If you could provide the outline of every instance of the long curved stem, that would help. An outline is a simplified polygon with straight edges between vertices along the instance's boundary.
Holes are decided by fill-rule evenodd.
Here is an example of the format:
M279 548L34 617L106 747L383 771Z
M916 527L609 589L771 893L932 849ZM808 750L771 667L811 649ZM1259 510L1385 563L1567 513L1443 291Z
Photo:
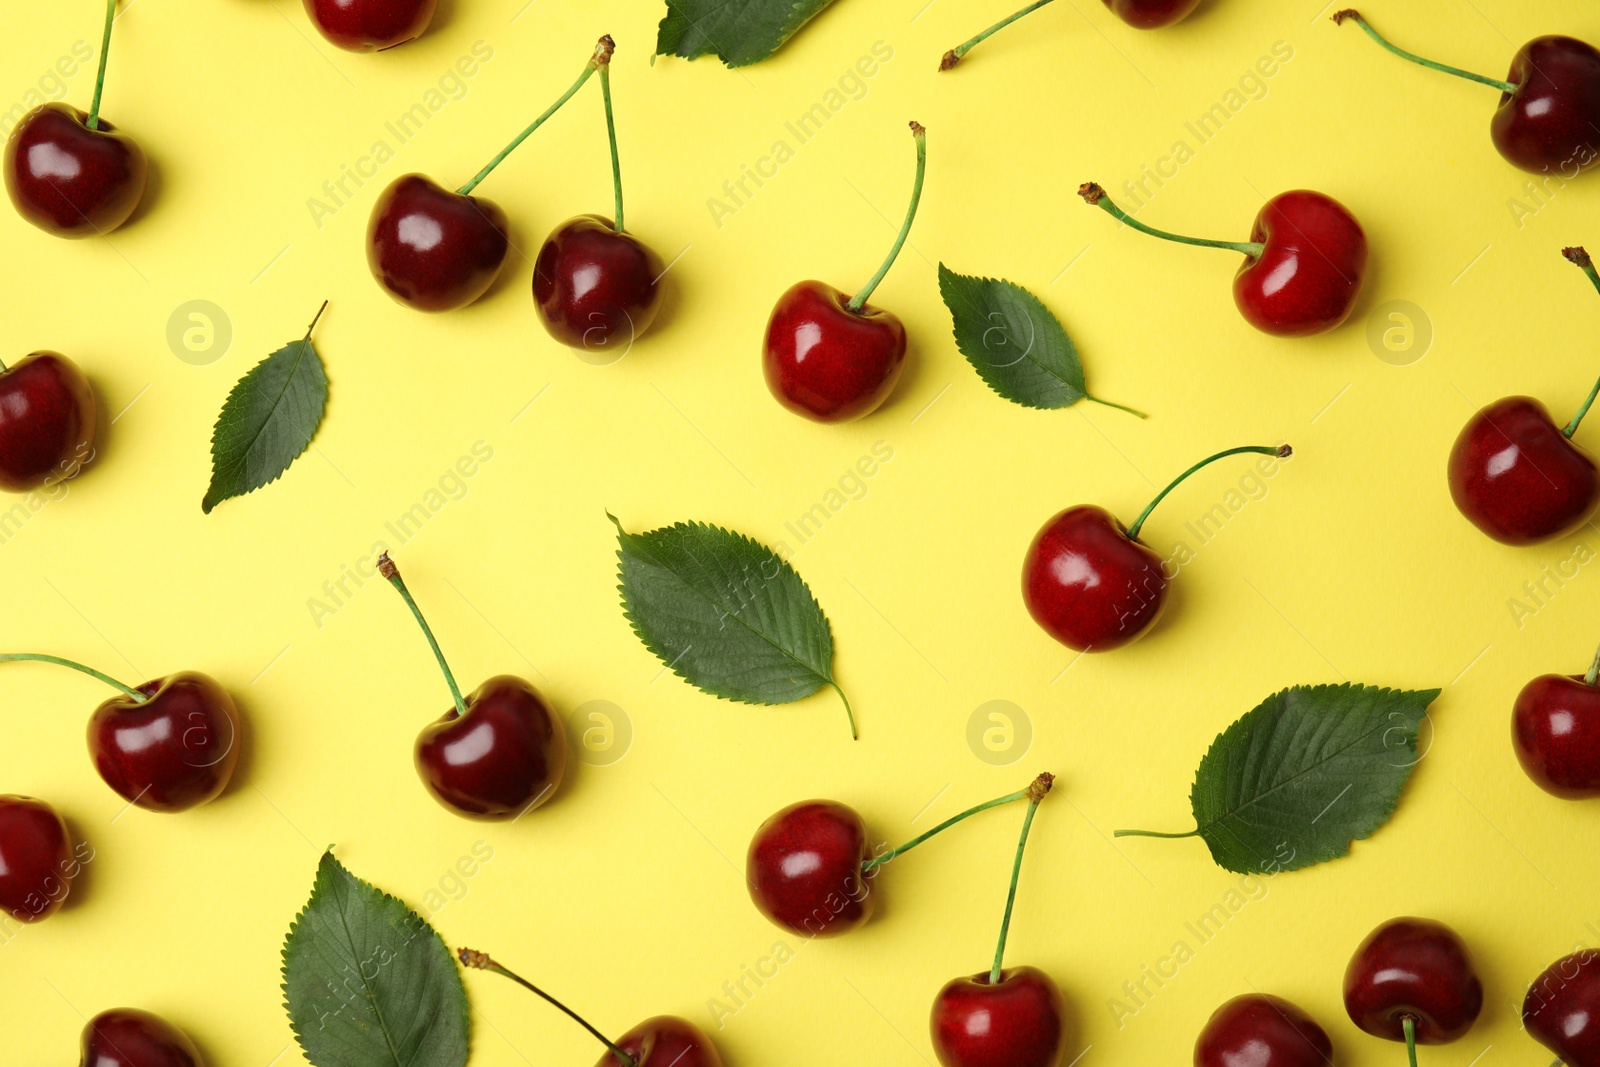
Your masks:
M885 276L903 247L916 214L923 186L926 166L926 148L925 127L913 120L909 125L915 141L917 156L916 172L912 196L905 219L895 242L888 255L876 273L848 303L849 311L860 311L873 291Z
M1372 39L1389 52L1429 69L1447 73L1510 93L1518 87L1513 83L1491 78L1426 59L1392 44L1376 32L1359 12L1352 9L1346 9L1335 13L1332 17L1336 24L1341 24L1345 21L1355 21Z
M522 977L500 965L485 953L463 948L458 950L457 955L463 965L470 968L485 970L509 979L540 997L575 1021L603 1044L628 1067L637 1067L637 1061L577 1013L552 996Z
M89 115L86 124L88 129L97 130L99 125L98 120L107 66L107 61L113 25L116 15L117 0L107 0L107 5L96 82Z
M1127 837L1132 836L1167 839L1181 839L1198 836L1199 832L1198 827L1197 829L1181 833L1149 831L1133 829L1121 829L1114 831L1113 837Z
M840 697L846 711L853 740L859 740L859 734L856 721L850 703L842 688L837 683L829 681L829 684Z
M610 35L601 38L601 46L606 49L603 60L597 57L606 120L612 166L615 206L614 229L619 233L624 230L622 184L609 77L609 59L614 50L614 43Z
M1264 250L1264 244L1257 242L1232 242L1188 237L1157 229L1140 222L1114 204L1097 183L1089 182L1081 185L1078 191L1080 196L1090 205L1098 207L1119 221L1143 233L1173 242L1197 246L1231 250L1252 257L1259 256Z
M1001 979L1002 966L1024 853L1032 823L1040 803L1050 790L1054 780L1053 776L1047 773L1040 775L1027 791L1030 802L1026 811L1014 861L996 952L990 974L990 985L998 985Z
M1402 1017L1403 1030L1409 1061L1410 1067L1417 1067L1416 1041L1415 1034L1415 1018L1409 1015Z
M970 808L954 816L896 848L871 858L862 865L863 874L869 872L891 861L960 822L983 811L1027 798L1038 785L1038 778L1029 787L983 803Z
M464 717L467 711L461 692L438 643L426 620L406 586L396 566L386 552L380 555L378 562L378 570L402 596L422 630L434 654L452 695L458 714Z
M609 58L608 37L602 39L580 75L570 88L481 169L471 180L457 190L460 195L467 195L528 137L563 106L603 64L602 54Z
M1035 10L1048 4L1052 0L1035 0L1033 2L991 26L957 47L946 52L941 60L939 71L951 70L974 47L995 33Z
M1596 270L1589 255L1583 247L1576 246L1562 249L1563 256L1581 268L1598 291L1600 291L1600 274ZM1562 432L1565 437L1571 438L1597 398L1600 394L1600 381L1598 379L1576 414Z
M1159 503L1179 485L1197 471L1214 462L1233 455L1250 453L1276 456L1282 458L1292 455L1292 451L1288 445L1280 446L1242 446L1222 451L1206 458L1195 464L1178 476L1147 505L1127 531L1130 540L1137 540L1139 531L1150 514Z
M0 653L0 662L15 661L36 661L50 663L70 668L95 678L121 691L138 703L144 703L148 698L137 690L101 672L80 663L67 659L46 654L32 653Z

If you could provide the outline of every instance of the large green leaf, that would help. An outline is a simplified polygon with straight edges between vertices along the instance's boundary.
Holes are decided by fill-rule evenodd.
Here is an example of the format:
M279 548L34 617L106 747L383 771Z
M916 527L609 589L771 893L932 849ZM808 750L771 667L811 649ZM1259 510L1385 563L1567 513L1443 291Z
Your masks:
M464 1067L469 1053L468 1003L458 969L438 933L401 901L356 878L328 852L321 859L310 900L289 929L283 951L283 990L291 1027L307 1060L316 1067Z
M746 66L768 58L808 21L829 5L833 0L666 0L667 12L659 25L656 53L660 55L674 54L689 59L716 53L728 67Z

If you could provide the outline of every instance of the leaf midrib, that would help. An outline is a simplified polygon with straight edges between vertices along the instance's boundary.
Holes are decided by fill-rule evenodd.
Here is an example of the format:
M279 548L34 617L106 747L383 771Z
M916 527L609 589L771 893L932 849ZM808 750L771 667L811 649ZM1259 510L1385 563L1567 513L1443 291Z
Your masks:
M309 340L302 340L299 344L299 352L280 390L255 433L251 436L249 441L240 451L237 461L226 465L219 466L219 473L226 470L230 475L243 468L250 453L271 421L299 370L307 350L311 348Z
M375 991L365 977L359 964L359 951L356 945L353 932L349 928L342 903L338 910L340 925L345 934L352 957L358 961L356 970L374 1014L377 1018L379 1030L383 1037L392 1062L398 1067L407 1067L410 1061L402 1061L395 1047L389 1031L389 1026L379 1005Z

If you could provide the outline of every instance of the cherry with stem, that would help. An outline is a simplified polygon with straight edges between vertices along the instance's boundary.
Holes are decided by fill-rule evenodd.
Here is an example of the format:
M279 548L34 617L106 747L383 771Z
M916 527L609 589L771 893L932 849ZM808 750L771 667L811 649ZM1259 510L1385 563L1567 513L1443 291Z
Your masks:
M469 968L484 970L510 980L540 997L575 1021L600 1042L627 1067L639 1067L634 1058L575 1011L547 992L493 960L488 954L467 948L457 950L458 957L463 965Z

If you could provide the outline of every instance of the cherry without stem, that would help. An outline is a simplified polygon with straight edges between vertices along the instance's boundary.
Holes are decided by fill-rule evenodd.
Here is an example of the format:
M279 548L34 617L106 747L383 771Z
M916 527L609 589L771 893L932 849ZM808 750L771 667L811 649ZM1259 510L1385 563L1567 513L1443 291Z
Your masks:
M386 50L415 39L427 29L436 11L438 0L303 0L307 15L325 38L342 49L355 52L372 52Z
M1524 1025L1529 1034L1559 1057L1558 1063L1573 1067L1595 1067L1600 1064L1600 955L1592 949L1583 949L1555 961L1534 981L1525 997L1521 1013Z
M86 1024L81 1037L81 1067L205 1067L203 1058L190 1038L174 1025L151 1013L137 1009L121 1008L100 1013Z
M97 422L94 395L86 376L70 359L53 351L34 352L8 368L0 362L0 489L12 492L25 492L75 476L92 455Z
M1333 1062L1331 1042L1322 1027L1296 1004L1276 996L1253 993L1233 997L1215 1011L1196 1040L1193 1057L1194 1067L1324 1067Z
M57 912L67 898L78 870L73 854L73 842L65 822L50 804L30 797L0 794L0 914L24 923L40 922Z
M1201 0L1104 0L1106 7L1130 26L1140 29L1160 28L1177 23L1190 15ZM1052 0L1035 0L944 54L939 65L940 72L952 69L976 46L994 34L1034 11L1048 4Z

